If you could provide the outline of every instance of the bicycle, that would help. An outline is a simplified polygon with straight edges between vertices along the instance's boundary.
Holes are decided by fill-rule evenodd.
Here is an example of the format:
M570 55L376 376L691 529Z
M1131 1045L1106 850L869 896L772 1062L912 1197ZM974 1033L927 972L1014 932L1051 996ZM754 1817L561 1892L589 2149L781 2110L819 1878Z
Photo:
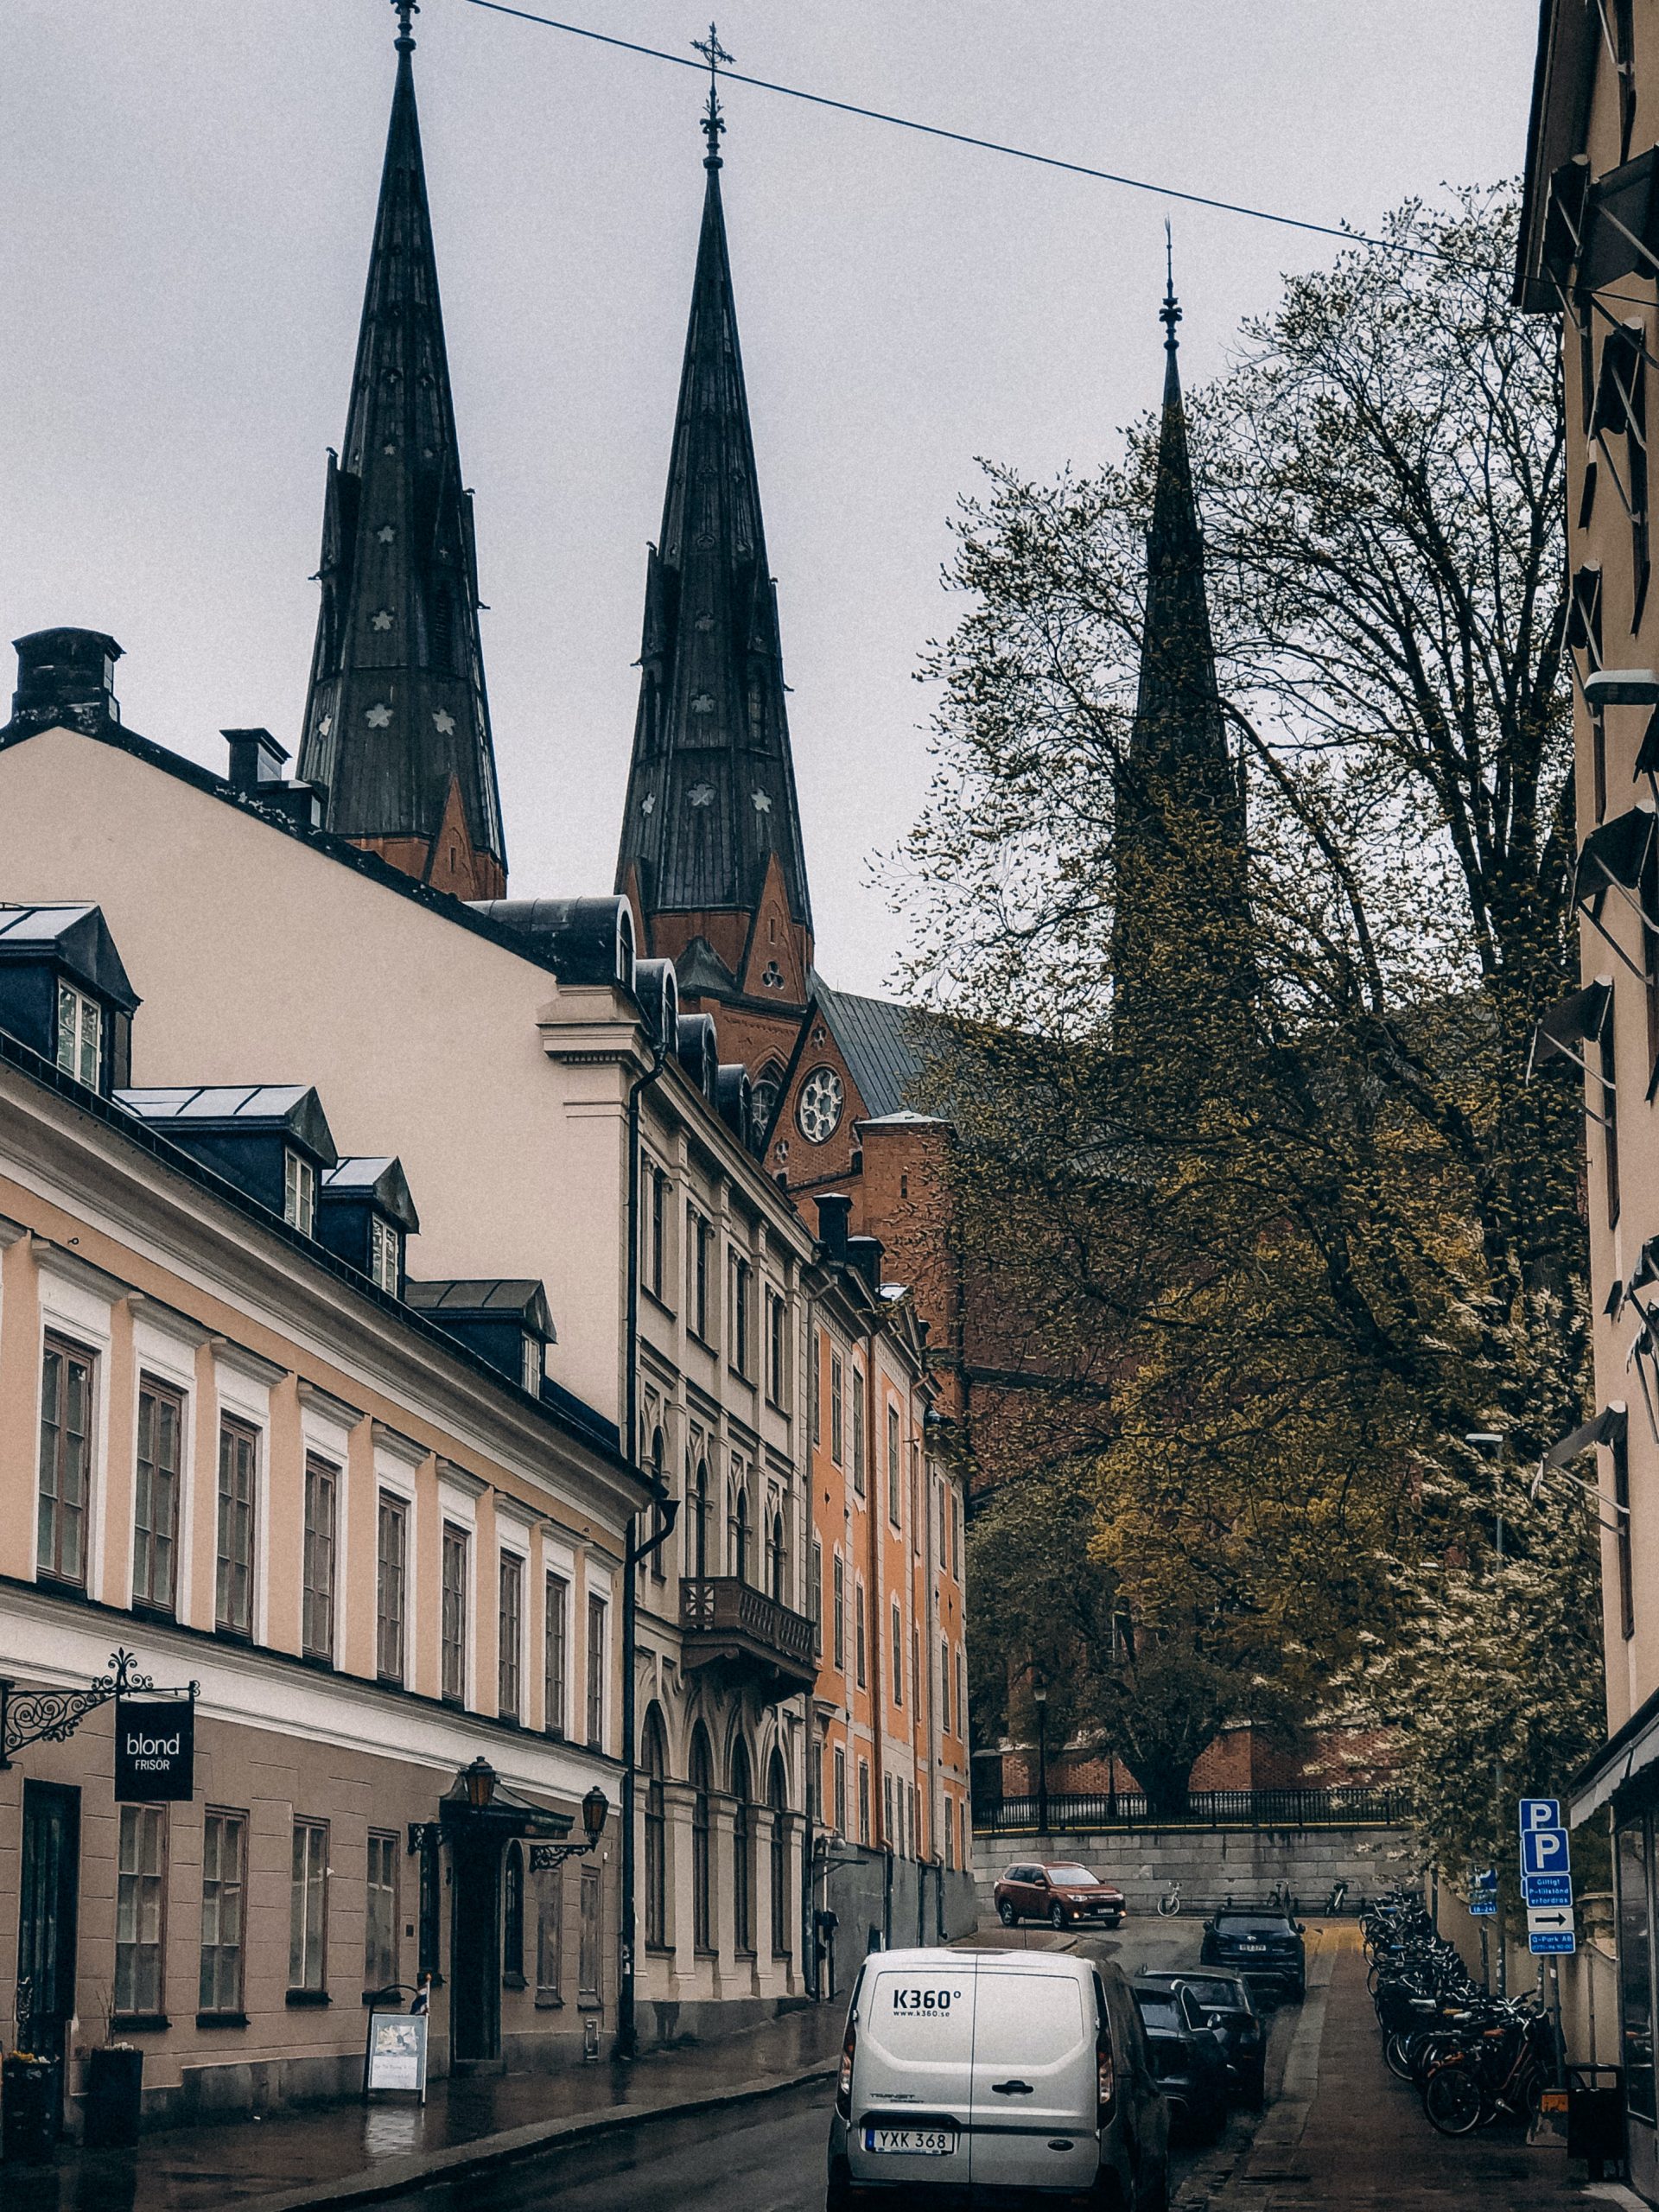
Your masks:
M1350 1885L1346 1880L1337 1880L1333 1884L1325 1901L1325 1910L1327 1916L1333 1916L1343 1912Z
M1166 1918L1179 1916L1182 1908L1182 1887L1179 1880L1175 1880L1158 1900L1156 1909L1159 1917Z
M1268 1892L1268 1907L1269 1910L1281 1912L1287 1917L1293 1916L1295 1910L1295 1901L1287 1882L1280 1882Z

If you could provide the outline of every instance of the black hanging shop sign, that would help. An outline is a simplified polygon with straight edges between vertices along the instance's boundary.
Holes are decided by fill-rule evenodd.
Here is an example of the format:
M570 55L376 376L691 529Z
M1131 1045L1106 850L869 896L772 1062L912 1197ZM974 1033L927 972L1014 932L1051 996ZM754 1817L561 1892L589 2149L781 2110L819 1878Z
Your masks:
M24 1690L10 1679L0 1675L0 1770L10 1768L15 1753L35 1743L66 1743L90 1713L113 1700L116 1707L114 1792L117 1802L188 1801L194 1793L194 1726L198 1684L157 1688L151 1678L136 1672L132 1654L120 1648L111 1655L110 1672L77 1688Z
M194 1698L187 1694L176 1696L117 1697L115 1713L114 1796L118 1802L189 1801L194 1796Z

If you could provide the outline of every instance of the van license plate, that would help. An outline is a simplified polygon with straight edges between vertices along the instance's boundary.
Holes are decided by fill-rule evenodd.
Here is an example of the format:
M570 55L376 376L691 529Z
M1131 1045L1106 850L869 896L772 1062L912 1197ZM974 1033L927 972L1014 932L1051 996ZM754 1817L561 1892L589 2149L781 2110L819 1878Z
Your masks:
M866 2128L865 2149L880 2154L950 2155L957 2149L957 2138L953 2131L939 2129L904 2129Z

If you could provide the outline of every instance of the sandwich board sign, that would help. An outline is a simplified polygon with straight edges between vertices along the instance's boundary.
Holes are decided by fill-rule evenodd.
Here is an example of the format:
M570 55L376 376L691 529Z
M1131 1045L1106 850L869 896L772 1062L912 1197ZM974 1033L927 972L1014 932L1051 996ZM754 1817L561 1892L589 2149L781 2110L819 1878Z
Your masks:
M426 2093L428 2018L425 2014L370 2011L365 2073L365 2096L381 2091L416 2092L423 2104Z

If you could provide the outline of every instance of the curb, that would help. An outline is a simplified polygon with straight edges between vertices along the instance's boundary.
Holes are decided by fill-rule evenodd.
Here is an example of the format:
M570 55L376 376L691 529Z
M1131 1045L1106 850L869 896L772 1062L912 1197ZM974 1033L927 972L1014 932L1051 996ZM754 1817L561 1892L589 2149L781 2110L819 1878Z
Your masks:
M537 2122L442 2150L387 2161L372 2169L290 2190L240 2200L236 2212L339 2212L343 2208L380 2202L415 2189L461 2182L509 2163L547 2152L589 2142L652 2121L669 2120L753 2103L811 2082L833 2079L837 2063L832 2059L790 2075L760 2078L725 2089L670 2103L613 2106L596 2115Z

